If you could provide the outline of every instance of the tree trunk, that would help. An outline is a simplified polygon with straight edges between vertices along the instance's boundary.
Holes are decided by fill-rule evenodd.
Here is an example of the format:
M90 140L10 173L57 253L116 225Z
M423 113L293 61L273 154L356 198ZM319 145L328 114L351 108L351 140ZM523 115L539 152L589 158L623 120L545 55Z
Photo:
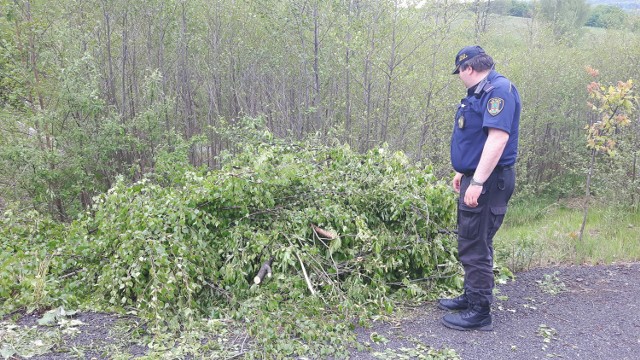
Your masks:
M637 172L636 174L637 163L638 151L636 151L633 156L632 169L631 186L632 190L631 195L631 206L636 206L636 180Z
M390 51L390 55L387 66L385 93L384 104L384 117L381 126L380 138L382 142L387 142L388 129L392 96L393 75L396 65L396 36L398 16L398 8L395 4L392 25L392 29Z
M584 211L583 215L583 219L579 233L578 243L582 244L584 230L586 224L589 207L590 197L590 187L593 170L595 162L596 151L597 150L593 149L591 154L591 158L587 176L586 185L586 190L585 199L583 207Z
M105 81L106 81L106 91L107 103L112 106L117 107L115 82L114 80L115 78L113 66L112 46L111 41L111 17L108 9L106 0L103 0L102 4L103 10L103 21L105 29L106 45L106 57L107 73Z
M351 99L350 94L351 90L350 86L351 82L350 55L351 50L350 46L352 38L351 31L353 4L353 0L349 0L347 18L347 31L345 37L346 50L345 53L345 121L345 137L343 141L353 147L352 122L351 105Z
M488 15L491 3L491 0L475 0L474 4L475 22L475 39L478 44L480 41L481 35L486 32Z
M315 126L315 130L322 129L324 135L325 131L324 127L324 122L322 118L322 111L320 108L321 97L320 93L321 89L320 86L319 63L319 49L320 45L318 16L318 0L316 0L314 6L313 12L314 26L314 58L313 62L314 82L314 93L312 103L314 110Z
M128 11L128 7L125 7L122 20L122 45L121 70L121 110L120 108L121 119L124 123L126 119L127 109L126 111L127 105L126 86L127 82L126 71L126 65L128 57L128 51L127 46L128 38L127 21Z

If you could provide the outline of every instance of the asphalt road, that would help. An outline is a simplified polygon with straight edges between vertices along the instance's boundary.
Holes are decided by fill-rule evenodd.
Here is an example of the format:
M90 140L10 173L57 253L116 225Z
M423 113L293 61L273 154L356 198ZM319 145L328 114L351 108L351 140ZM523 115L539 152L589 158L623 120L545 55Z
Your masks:
M371 344L371 350L364 352L353 352L351 359L387 359L418 358L419 354L426 354L427 350L453 349L461 359L546 359L551 358L574 359L640 359L640 263L603 266L581 266L542 268L516 274L516 280L497 287L500 292L493 306L494 332L452 330L441 325L440 320L447 312L437 309L434 303L426 304L414 310L401 322L376 324L371 328L357 329L360 342Z

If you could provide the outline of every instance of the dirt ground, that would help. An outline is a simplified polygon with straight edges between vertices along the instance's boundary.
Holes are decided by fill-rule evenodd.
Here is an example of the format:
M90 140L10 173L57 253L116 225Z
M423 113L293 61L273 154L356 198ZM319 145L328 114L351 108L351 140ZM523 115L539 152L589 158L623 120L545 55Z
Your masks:
M542 359L547 358L580 359L640 359L640 263L603 266L579 266L542 268L516 274L517 279L498 286L499 292L493 305L494 332L470 331L464 332L448 329L441 325L440 320L446 313L430 303L411 310L404 319L391 323L376 323L373 327L356 329L359 341L369 346L369 351L353 352L350 359L400 359L423 358L430 349L441 353L448 348L453 358L470 359ZM123 348L131 358L144 355L145 348L132 342L128 343L127 334L136 328L135 324L118 332L112 332L113 327L136 321L108 314L80 313L74 317L82 322L76 335L63 338L67 349L91 349L84 352L58 351L32 357L41 360L80 358L85 359L111 359L109 348L117 344L120 356ZM17 323L23 326L34 326L38 318L26 316ZM112 338L114 333L122 334L121 338Z

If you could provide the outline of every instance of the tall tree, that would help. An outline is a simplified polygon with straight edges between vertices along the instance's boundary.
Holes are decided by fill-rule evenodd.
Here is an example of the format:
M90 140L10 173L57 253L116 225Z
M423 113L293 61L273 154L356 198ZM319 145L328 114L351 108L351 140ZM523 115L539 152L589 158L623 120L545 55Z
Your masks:
M539 6L536 6L542 19L548 22L552 25L554 36L559 37L577 33L585 23L589 14L590 7L586 0L538 0Z

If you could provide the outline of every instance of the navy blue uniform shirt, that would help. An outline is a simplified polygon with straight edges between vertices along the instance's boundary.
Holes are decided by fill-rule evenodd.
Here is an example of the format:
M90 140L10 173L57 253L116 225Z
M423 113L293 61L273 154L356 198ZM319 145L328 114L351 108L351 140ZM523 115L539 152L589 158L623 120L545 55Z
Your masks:
M462 100L457 109L451 143L451 162L454 169L460 173L470 173L476 171L488 134L488 128L495 128L509 133L509 138L502 155L497 165L502 166L514 165L517 157L518 137L518 132L521 108L520 96L515 86L506 78L493 69L484 80L467 91L467 96Z

